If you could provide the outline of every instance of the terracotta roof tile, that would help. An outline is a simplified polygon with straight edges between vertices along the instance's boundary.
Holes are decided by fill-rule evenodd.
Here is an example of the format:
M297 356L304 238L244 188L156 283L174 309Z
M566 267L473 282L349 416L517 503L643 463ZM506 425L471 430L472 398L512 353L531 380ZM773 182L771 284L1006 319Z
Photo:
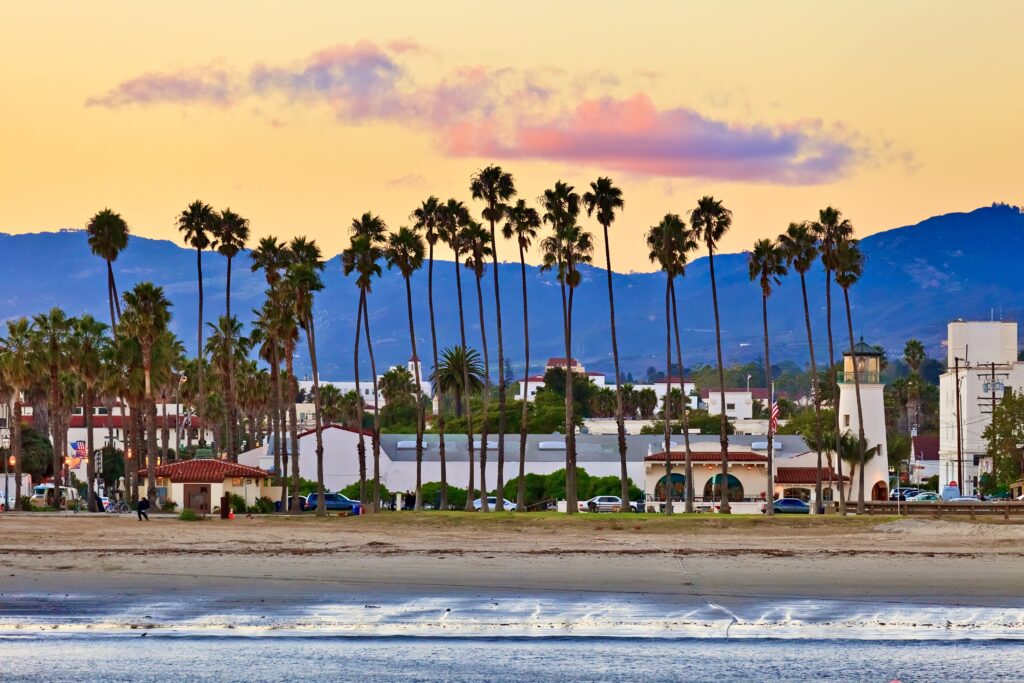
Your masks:
M257 468L216 459L193 459L171 463L157 467L155 473L155 477L168 478L175 482L202 483L218 483L227 478L236 477L248 477L263 478L271 476L268 472ZM140 479L146 477L148 473L147 469L140 469L138 473Z
M734 463L740 462L745 463L767 463L767 457L748 450L729 450L728 461ZM721 453L717 451L692 451L691 456L691 462L721 462ZM665 452L658 452L644 457L645 462L665 462ZM685 462L685 451L671 451L672 462Z
M816 467L780 467L776 470L775 481L778 484L810 484L812 485L816 483ZM823 482L836 481L838 478L834 470L822 467L821 472ZM842 478L843 481L849 481L849 477L845 475Z

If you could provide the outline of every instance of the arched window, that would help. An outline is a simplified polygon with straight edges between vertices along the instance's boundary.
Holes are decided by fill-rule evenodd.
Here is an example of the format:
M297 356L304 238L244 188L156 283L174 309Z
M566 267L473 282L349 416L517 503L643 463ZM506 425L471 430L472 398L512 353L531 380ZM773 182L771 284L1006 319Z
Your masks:
M713 500L717 501L722 499L722 490L721 479L722 475L719 473L708 479L705 485L703 495L705 500ZM727 493L729 502L741 502L745 496L741 482L734 476L730 474L727 480Z
M671 477L672 500L681 501L685 500L686 487L684 475L672 472ZM655 488L654 496L656 500L662 501L666 500L665 493L665 476L662 476Z

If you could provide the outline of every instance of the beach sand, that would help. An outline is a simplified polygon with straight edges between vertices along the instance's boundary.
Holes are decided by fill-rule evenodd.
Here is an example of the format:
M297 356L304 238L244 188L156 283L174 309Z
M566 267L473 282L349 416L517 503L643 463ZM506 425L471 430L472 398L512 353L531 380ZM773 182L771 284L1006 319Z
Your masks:
M546 515L393 513L358 518L274 516L184 523L168 516L141 523L132 515L53 515L33 513L0 515L0 584L3 596L76 594L156 596L184 592L245 596L371 595L472 594L487 590L513 594L606 593L705 599L833 599L985 606L1019 605L1024 587L1024 525L992 521L900 520L849 517L776 518L695 516L670 518L623 515L580 515L573 518Z

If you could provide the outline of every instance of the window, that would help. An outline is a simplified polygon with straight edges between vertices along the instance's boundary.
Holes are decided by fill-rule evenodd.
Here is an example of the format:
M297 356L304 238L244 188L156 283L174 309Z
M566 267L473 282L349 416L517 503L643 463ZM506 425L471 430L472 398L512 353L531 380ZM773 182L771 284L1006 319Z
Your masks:
M735 410L735 403L727 403L726 405L726 409L729 410Z
M100 415L104 416L109 414L108 408L104 407L97 407L93 410L95 415Z
M843 426L848 428L849 426L850 428L850 415L848 414L844 414L843 419Z
M80 405L79 407L75 407L72 412L73 415L83 415L84 411L82 407Z

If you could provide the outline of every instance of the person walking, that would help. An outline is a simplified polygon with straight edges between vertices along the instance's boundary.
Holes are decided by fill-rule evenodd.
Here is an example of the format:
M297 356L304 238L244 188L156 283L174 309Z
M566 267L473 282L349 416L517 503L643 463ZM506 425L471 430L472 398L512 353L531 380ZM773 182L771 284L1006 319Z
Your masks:
M147 512L150 507L150 504L148 498L141 498L137 504L137 508L138 520L142 521L144 517L146 521L150 521Z

